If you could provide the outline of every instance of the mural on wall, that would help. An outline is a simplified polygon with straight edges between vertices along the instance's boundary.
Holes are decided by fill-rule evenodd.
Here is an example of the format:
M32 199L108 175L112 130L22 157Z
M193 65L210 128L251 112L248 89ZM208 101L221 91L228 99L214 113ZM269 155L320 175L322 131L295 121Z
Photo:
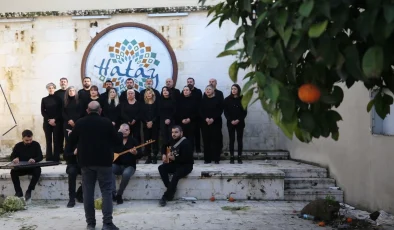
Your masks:
M165 79L172 78L175 85L177 78L177 61L174 53L170 45L164 37L157 31L149 26L137 23L119 23L111 26L105 29L96 36L90 43L87 48L83 57L81 69L81 80L86 76L92 78L92 85L98 86L100 93L105 92L104 84L107 80L111 80L119 94L126 89L125 83L128 78L132 78L138 91L145 89L145 85L146 79L151 78L153 81L153 87L159 89L165 85Z

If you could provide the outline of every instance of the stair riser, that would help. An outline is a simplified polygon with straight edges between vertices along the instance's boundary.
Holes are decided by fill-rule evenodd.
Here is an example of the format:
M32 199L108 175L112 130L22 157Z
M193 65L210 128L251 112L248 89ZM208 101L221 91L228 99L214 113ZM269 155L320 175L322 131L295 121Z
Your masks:
M326 199L327 195L333 196L336 201L343 202L343 194L336 194L332 195L328 194L299 194L295 195L291 194L285 194L284 199L287 201L312 201L318 199Z
M285 174L285 178L327 178L327 170L323 169L280 169L279 167L279 170L282 170Z
M300 178L302 179L296 180L291 180L285 179L285 189L320 189L324 188L335 187L335 180L331 179L326 179L320 178L322 179L307 180Z

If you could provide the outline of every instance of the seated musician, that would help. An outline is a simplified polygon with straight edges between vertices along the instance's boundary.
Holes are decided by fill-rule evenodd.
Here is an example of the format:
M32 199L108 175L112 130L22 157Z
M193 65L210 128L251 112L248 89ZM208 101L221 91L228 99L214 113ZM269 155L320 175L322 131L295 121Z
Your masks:
M162 180L164 184L167 189L159 202L160 206L165 206L167 202L172 200L176 191L177 185L180 179L187 176L188 174L192 172L193 168L194 161L193 156L193 147L190 141L183 137L183 132L181 127L176 125L172 127L171 131L172 133L172 137L170 141L166 144L162 146L162 156L163 164L158 167L159 172ZM173 174L172 180L169 182L169 173ZM167 149L169 146L172 152L167 155Z
M32 176L32 178L25 194L25 199L26 201L30 200L32 190L34 190L37 183L38 183L41 173L41 168L34 165L43 160L43 156L40 144L32 139L33 135L32 131L28 130L24 130L22 133L22 142L17 143L14 147L11 155L11 159L14 164L17 164L21 162L28 162L31 167L27 167L22 169L12 169L10 173L15 190L16 194L14 195L18 197L23 197L22 189L20 185L20 181L19 176L30 175Z
M66 171L68 175L68 183L69 197L69 201L67 205L68 208L71 208L75 206L75 199L78 199L78 202L83 202L82 198L76 196L76 181L78 174L81 175L81 169L78 165L77 160L77 150L75 147L69 149L74 149L74 151L72 152L66 152L69 148L66 146L64 154L64 158L66 161L67 166ZM65 144L68 145L68 143Z
M130 150L130 152L122 155L117 158L114 162L112 166L114 176L113 177L113 200L117 202L117 204L122 204L123 200L122 195L130 180L130 179L134 174L136 170L136 164L137 158L141 158L142 154L140 149L132 149L138 145L138 141L131 136L130 135L130 128L128 124L124 123L120 127L118 135L119 135L119 145L115 149L118 153L122 152L126 150ZM121 182L119 186L118 191L116 191L116 175L122 175Z

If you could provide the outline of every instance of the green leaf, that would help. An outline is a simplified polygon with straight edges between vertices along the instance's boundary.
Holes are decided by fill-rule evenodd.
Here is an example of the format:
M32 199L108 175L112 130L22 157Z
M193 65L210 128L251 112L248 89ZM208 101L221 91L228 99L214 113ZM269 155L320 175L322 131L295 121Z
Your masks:
M246 74L243 79L244 81L246 79L254 76L255 72L250 72Z
M271 99L274 103L276 103L280 93L280 91L279 87L276 83L272 83L267 85L264 87L264 92L267 98Z
M228 42L225 47L225 50L227 50L235 45L238 41L236 40L232 40Z
M344 97L344 94L342 88L338 86L334 86L334 88L331 94L327 95L322 95L321 100L323 102L327 104L330 104L336 106L334 107L338 107L342 102Z
M375 101L373 98L368 104L367 107L367 112L370 112L374 105Z
M284 36L283 39L284 43L284 47L287 47L287 45L291 37L293 29L292 27L288 27L284 32Z
M251 11L251 0L242 0L243 4L243 10L244 10L250 13Z
M256 72L255 76L254 77L254 78L256 81L259 88L263 89L266 85L267 77L261 72Z
M325 21L318 23L312 25L309 29L308 33L309 37L314 38L316 38L320 36L325 30L327 26L328 22L326 19Z
M331 135L332 139L336 141L340 140L339 139L339 132L338 131L336 132L332 132Z
M394 5L392 4L388 4L383 7L384 16L387 22L387 23L391 23L394 19Z
M236 50L227 50L222 52L216 57L222 57L230 55L237 55L238 53L238 51Z
M217 16L213 18L207 25L208 26L218 19L219 18L221 18Z
M251 100L252 97L254 92L254 88L249 89L246 93L246 94L243 95L241 103L242 103L243 108L247 108L248 105Z
M240 26L237 30L234 36L236 40L237 39L245 32L245 27L244 26Z
M316 6L316 7L320 13L327 17L327 18L331 18L330 7L331 9L330 1L317 1Z
M256 83L256 79L255 78L251 78L250 80L245 83L242 89L242 92L246 92L252 85Z
M256 21L256 28L257 28L267 15L267 11L264 12L260 15Z
M390 106L393 102L393 98L390 96L386 94L383 94L379 93L375 96L374 101L375 99L375 110L381 119L385 119L386 115L390 113Z
M286 136L287 137L291 140L292 140L294 132L297 128L297 120L295 115L293 119L289 122L282 121L278 123L279 128L281 128L281 129Z
M309 16L312 11L314 5L314 1L312 0L305 0L301 5L298 12L301 13L299 14L305 17L309 17Z
M229 68L229 75L231 80L235 83L237 82L237 78L239 66L238 65L238 61L236 61L232 63Z
M364 73L367 77L380 77L381 74L383 69L384 56L383 49L379 46L372 46L374 47L370 47L364 55L362 62L362 66Z
M344 52L346 60L345 63L346 70L357 80L364 80L365 78L364 74L361 69L360 64L359 53L357 48L355 45L351 45L345 49Z
M301 128L309 132L312 132L314 129L316 124L313 116L311 112L307 111L302 111L300 115L300 124Z
M283 116L282 120L287 122L288 121L293 120L296 113L296 102L295 97L290 90L287 89L283 87L282 86L280 90L279 103L279 107L281 110Z
M271 55L269 56L268 56L266 60L267 60L267 67L270 68L277 68L278 64L278 61L275 56Z

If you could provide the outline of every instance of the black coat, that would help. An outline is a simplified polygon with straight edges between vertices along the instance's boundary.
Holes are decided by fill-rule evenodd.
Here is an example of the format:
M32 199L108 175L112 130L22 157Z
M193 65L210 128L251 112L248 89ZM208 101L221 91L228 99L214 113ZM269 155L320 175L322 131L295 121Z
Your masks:
M102 117L96 113L92 113L78 120L72 132L69 136L69 147L76 146L78 150L78 162L81 167L97 166L108 167L112 167L114 148L118 142L118 135L110 120L107 118ZM74 149L68 149L67 152L72 152Z
M114 164L128 166L132 166L135 170L136 168L136 160L142 157L142 153L141 148L137 148L137 155L134 155L130 153L126 153L118 157L114 162ZM115 152L119 153L132 148L138 146L138 144L137 140L130 136L129 135L127 141L124 145L123 142L123 134L120 132L118 132L118 144L117 144Z
M239 120L239 124L237 125L245 126L245 119L247 115L247 110L245 110L242 106L241 99L242 101L242 96L240 97L235 98L232 96L228 96L224 101L224 114L227 120L227 125L232 125L231 121L235 120Z

